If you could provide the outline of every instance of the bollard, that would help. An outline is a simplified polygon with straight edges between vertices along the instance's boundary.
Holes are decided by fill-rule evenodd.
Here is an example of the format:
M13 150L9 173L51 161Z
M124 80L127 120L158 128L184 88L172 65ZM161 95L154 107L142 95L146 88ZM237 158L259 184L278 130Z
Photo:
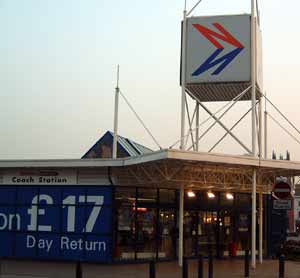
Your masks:
M155 267L155 263L154 261L150 261L149 266L149 277L151 278L155 278L156 274Z
M247 278L249 277L249 250L247 250L249 249L245 250L245 256L244 261L245 259L244 266L244 277L248 277Z
M185 258L183 258L182 274L182 278L188 278L188 260Z
M285 266L285 256L282 254L279 258L279 278L284 278Z
M208 274L208 278L213 278L213 256L212 251L210 251L209 255L209 259Z
M198 265L198 278L203 278L203 259L202 255L199 256Z
M77 262L76 267L76 278L82 278L82 270L81 263L79 262Z

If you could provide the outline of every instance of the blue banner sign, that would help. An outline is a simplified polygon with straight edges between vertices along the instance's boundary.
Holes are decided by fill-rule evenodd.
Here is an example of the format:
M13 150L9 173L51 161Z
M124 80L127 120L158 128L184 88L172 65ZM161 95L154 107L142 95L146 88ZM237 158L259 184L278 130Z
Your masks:
M73 187L69 186L59 187L28 187L24 186L14 187L2 186L0 189L0 256L5 257L14 257L62 260L91 261L106 262L111 260L112 256L112 191L111 187Z

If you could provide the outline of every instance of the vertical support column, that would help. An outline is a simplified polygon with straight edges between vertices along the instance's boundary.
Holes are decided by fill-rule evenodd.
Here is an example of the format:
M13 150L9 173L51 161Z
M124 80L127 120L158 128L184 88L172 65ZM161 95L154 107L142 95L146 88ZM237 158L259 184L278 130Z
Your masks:
M185 151L185 142L184 138L185 134L185 119L186 99L185 94L186 89L185 84L186 86L186 80L185 76L186 72L186 37L187 21L186 0L185 1L183 14L182 33L182 52L181 63L182 61L181 68L181 87L182 91L181 108L181 138L180 149ZM183 235L184 201L184 185L181 185L180 189L179 212L179 243L178 262L180 267L184 266L183 265Z
M255 0L251 0L251 89L252 111L252 153L253 157L256 157L256 116L256 80L257 76L256 57L256 29L255 8L256 10L255 4ZM256 169L253 169L252 186L252 220L251 243L251 265L254 270L256 267Z
M256 169L253 169L252 186L252 223L251 242L251 265L254 270L256 267L256 178L257 176Z
M259 158L261 159L263 156L263 151L262 138L263 134L262 121L263 116L262 115L262 109L263 111L262 107L263 103L262 105L262 99L260 96L259 105L258 111L259 115L259 134L258 138L259 152Z
M199 104L196 100L196 134L195 138L196 142L196 150L198 153L199 149Z
M180 149L184 150L185 148L185 142L184 138L185 134L185 119L186 99L185 95L186 93L186 76L185 78L186 70L186 34L187 22L186 17L187 19L186 13L187 15L186 6L186 0L185 3L185 7L183 13L182 34L182 44L181 71L181 91L182 95L181 100L181 138Z
M266 136L268 136L267 123L268 118L267 109L267 100L265 97L265 103L264 120L264 158L267 159L267 153L268 149L267 148L268 140L267 142L268 137ZM266 97L266 92L265 95Z
M118 64L117 73L117 86L115 89L115 101L114 118L114 130L113 143L112 158L115 159L117 158L117 150L118 132L118 116L119 98L119 66Z
M179 209L179 246L178 251L179 249L178 256L178 263L181 268L183 264L183 229L184 211L184 185L181 185L180 190Z
M251 0L251 86L252 116L252 155L256 157L256 103L256 81L257 77L256 58L256 30L255 9L255 0Z
M262 265L263 261L263 194L261 193L259 193L259 261Z

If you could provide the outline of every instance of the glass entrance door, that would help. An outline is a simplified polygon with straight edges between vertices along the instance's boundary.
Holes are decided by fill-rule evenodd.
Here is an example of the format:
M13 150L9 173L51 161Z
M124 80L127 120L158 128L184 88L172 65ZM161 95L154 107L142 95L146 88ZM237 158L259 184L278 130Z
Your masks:
M218 212L216 211L200 211L198 214L199 223L198 226L198 253L203 255L206 256L210 253L210 250L215 256L217 253L217 248L219 240L218 235Z
M235 242L234 239L234 218L231 212L227 210L223 210L219 211L219 233L218 238L219 236L218 252L218 256L221 257L225 256L234 255L235 254L232 254L234 247Z
M196 256L200 254L207 256L211 250L215 256L217 253L217 248L219 240L218 219L218 215L217 211L186 211L184 219L184 255L189 257Z
M238 235L236 229L236 225L235 216L233 212L229 210L220 210L218 211L186 211L184 219L184 255L190 257L201 255L208 256L211 251L214 256L220 257L232 255L231 256L239 255L237 253L239 246Z

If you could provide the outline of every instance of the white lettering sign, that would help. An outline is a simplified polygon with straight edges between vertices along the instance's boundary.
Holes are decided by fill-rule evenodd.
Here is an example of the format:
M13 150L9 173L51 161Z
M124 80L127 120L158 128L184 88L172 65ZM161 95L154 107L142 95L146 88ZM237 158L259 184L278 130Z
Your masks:
M273 204L273 208L275 209L282 210L290 210L292 207L291 200L274 200Z
M75 170L35 170L33 171L11 171L4 173L3 178L3 183L6 184L39 185L51 185L55 184L56 185L77 184L77 176Z

